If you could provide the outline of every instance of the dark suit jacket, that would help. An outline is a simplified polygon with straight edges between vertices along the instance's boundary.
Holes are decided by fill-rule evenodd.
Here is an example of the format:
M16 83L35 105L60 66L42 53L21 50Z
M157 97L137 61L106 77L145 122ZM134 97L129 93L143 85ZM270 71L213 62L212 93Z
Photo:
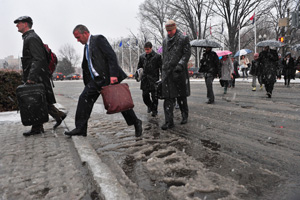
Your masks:
M92 64L94 68L99 75L99 78L104 81L105 81L105 85L109 85L110 83L110 77L116 77L118 78L118 82L120 82L126 78L128 77L118 64L117 58L115 53L111 46L105 37L101 35L91 35L89 47L89 53L91 58ZM82 64L84 85L85 84L86 85L92 78L90 74L86 57L86 49L84 49L84 56Z

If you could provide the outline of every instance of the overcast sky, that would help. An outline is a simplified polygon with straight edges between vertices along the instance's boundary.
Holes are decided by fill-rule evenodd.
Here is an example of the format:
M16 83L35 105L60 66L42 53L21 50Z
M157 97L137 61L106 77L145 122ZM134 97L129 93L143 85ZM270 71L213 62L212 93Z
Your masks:
M58 49L63 45L67 43L72 45L80 56L83 52L83 46L76 41L72 33L74 27L78 24L83 24L87 26L92 34L101 34L111 39L118 39L130 35L130 30L137 35L139 27L139 22L137 18L139 5L145 0L49 0L0 0L0 13L2 17L0 21L0 60L10 55L17 57L22 55L22 49L23 41L21 35L17 30L17 26L12 22L19 17L25 15L30 16L33 20L33 30L40 36L44 43L48 44L53 51L58 53Z

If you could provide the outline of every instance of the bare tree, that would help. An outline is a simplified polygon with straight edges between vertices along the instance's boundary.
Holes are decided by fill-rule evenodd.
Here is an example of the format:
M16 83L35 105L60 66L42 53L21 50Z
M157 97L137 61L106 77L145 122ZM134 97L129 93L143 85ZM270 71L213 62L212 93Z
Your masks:
M147 0L139 6L139 15L143 29L147 29L147 31L150 35L155 36L156 36L158 40L162 40L164 37L164 24L167 20L168 19L173 19L176 13L171 12L171 9L170 4L171 0Z
M58 56L60 60L66 59L70 62L72 67L77 67L78 63L79 63L80 57L76 52L75 48L71 45L70 44L66 44L62 46L59 50L59 54Z
M262 0L216 0L216 8L214 11L215 14L220 16L221 18L225 20L225 23L228 29L228 39L226 42L228 46L230 51L235 52L238 48L238 29L249 26L249 19L253 14L258 5L262 3ZM258 16L261 11L257 10L256 16L257 14Z

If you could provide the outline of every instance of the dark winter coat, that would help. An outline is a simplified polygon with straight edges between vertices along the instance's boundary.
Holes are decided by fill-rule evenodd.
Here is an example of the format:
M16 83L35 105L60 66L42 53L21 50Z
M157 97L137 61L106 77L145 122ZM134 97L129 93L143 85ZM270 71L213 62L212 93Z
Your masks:
M288 63L287 64L287 60L283 59L282 62L283 66L282 75L292 77L295 75L295 63L293 58L291 56Z
M137 69L143 68L143 76L142 74L140 89L146 91L154 91L155 89L155 84L159 79L159 71L161 71L162 67L162 60L161 55L158 54L152 50L152 52L148 54L144 53L140 56Z
M184 36L178 29L172 38L167 36L163 42L163 55L162 78L162 98L174 98L182 96L190 96L190 85L187 66L189 59L191 55L191 49L189 40L188 36Z
M91 35L89 46L89 52L93 67L99 75L98 79L104 81L104 85L109 85L110 83L110 77L116 77L118 78L118 82L120 82L126 78L128 77L125 73L121 68L118 63L116 55L114 51L109 43L105 37L101 35ZM82 64L83 76L83 80L85 85L89 83L92 79L88 66L88 63L86 57L86 48L84 48L84 56Z
M252 60L252 64L250 70L250 74L254 76L260 76L262 72L261 71L260 62L257 60Z
M232 74L233 76L233 78L239 78L240 76L238 70L239 64L237 60L234 60L233 63L234 70Z
M29 30L22 35L24 41L23 46L22 69L23 67L23 80L25 83L28 79L37 83L41 83L44 85L46 92L46 96L48 104L52 104L56 103L56 102L52 87L50 80L50 71L48 67L48 63L46 51L44 47L43 43L39 36L33 30Z
M206 77L210 76L217 77L220 72L221 68L221 64L220 63L219 58L215 52L213 51L206 51L203 55L202 59L200 61L200 67L199 72L203 72Z
M262 82L265 84L271 83L275 83L276 82L277 72L279 67L278 64L278 60L279 60L277 51L275 50L270 49L269 51L262 51L259 55L259 62L262 69Z

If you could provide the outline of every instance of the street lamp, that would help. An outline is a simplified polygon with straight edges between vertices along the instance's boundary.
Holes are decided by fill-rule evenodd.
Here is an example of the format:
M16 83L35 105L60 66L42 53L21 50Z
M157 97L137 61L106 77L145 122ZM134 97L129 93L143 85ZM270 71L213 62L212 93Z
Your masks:
M262 37L262 35L259 35L259 40L261 41L266 40L267 36L265 33Z

